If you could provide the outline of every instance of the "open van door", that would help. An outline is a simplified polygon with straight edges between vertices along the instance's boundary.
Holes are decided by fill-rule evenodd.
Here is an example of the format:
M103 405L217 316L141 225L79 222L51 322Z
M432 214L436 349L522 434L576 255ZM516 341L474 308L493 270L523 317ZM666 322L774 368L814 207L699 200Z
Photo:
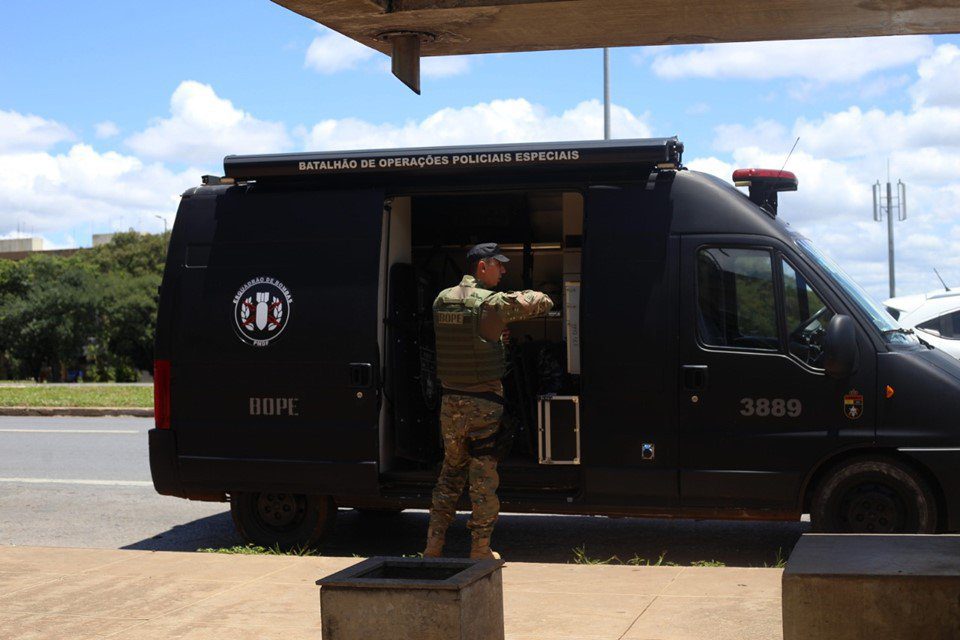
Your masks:
M301 494L376 493L379 401L378 295L383 193L378 189L343 191L272 189L257 185L233 188L183 203L178 221L178 236L188 244L170 249L183 252L173 311L179 331L171 339L171 427L176 435L180 476L185 487L230 492L286 491Z

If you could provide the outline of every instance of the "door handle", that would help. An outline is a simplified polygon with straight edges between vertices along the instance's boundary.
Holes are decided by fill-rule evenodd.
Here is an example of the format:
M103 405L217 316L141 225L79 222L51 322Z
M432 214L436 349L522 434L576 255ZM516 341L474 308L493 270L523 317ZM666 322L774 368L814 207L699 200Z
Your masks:
M684 389L688 391L701 391L707 388L708 380L708 365L682 365L681 370Z
M367 389L373 386L373 368L371 363L349 363L350 383L351 388L360 389Z

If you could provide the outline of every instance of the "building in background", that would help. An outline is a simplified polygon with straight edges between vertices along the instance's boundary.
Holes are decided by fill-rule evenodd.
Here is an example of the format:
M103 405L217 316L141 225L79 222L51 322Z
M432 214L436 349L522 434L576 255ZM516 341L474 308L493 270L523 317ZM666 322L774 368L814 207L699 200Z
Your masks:
M31 237L29 238L22 238L6 239L0 240L0 260L21 260L37 253L65 255L70 255L79 250L75 248L69 249L43 250L43 239L39 237Z
M43 239L39 237L27 237L25 238L16 238L0 240L0 255L13 252L30 252L43 250Z

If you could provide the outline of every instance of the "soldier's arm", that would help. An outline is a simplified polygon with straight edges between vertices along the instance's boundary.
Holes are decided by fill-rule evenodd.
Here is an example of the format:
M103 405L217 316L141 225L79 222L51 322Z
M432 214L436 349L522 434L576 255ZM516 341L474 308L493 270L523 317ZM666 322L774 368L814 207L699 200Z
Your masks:
M544 293L538 291L526 290L524 291L495 294L485 301L484 305L494 310L504 323L520 320L544 315L554 307L552 300Z

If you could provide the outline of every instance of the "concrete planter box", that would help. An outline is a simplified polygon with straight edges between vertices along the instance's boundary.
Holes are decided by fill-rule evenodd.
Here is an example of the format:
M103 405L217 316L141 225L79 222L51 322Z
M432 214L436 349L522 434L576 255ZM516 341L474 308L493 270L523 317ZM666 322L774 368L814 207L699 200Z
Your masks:
M782 578L783 640L855 640L865 639L904 640L960 638L960 535L864 535L804 534L792 553Z
M323 640L500 640L504 638L501 560L432 559L375 557L319 580Z

